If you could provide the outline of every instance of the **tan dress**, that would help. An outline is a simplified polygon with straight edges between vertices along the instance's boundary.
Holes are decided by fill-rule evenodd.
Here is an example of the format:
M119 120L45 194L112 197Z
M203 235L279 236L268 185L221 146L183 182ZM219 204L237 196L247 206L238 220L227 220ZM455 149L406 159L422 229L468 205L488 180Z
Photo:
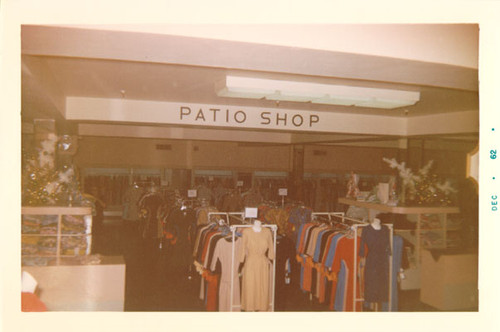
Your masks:
M241 241L239 239L235 239L234 247L235 253L235 260L233 268L233 274L231 274L232 254L232 243L223 238L218 240L214 250L214 254L211 266L211 270L214 271L218 260L221 262L221 272L219 288L219 311L239 311L240 299L240 287L238 273L238 265L236 259ZM231 309L231 276L233 275L233 303L234 307Z
M241 305L241 309L247 311L268 311L269 309L271 290L270 280L272 264L269 259L273 260L275 256L271 230L263 227L260 232L256 232L251 228L246 228L243 232L239 255L240 262L245 261L243 271Z

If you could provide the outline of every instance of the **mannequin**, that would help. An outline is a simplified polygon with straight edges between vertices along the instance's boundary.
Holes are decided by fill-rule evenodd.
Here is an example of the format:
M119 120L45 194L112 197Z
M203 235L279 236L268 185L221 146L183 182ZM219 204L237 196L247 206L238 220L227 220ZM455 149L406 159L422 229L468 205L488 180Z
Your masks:
M263 227L260 220L254 220L252 227L244 229L242 233L241 244L239 251L239 261L244 263L242 275L241 309L245 311L269 311L269 300L271 295L270 280L270 275L271 261L275 258L273 242L273 236L269 228Z
M254 220L254 222L252 228L254 231L255 232L261 232L262 228L261 225L261 221L259 220Z
M365 258L364 285L364 298L366 304L372 304L375 306L374 310L378 311L381 303L388 301L389 288L389 259L391 254L390 233L389 228L381 223L380 219L373 216L370 220L370 226L364 227L361 237L361 246L359 256Z

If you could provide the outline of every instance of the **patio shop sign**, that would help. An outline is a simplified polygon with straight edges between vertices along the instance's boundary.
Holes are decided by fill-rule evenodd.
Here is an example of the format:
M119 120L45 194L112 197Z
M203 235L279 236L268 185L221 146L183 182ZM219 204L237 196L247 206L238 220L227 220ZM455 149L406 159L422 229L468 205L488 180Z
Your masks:
M303 111L279 110L257 110L254 108L250 110L239 108L217 107L212 107L208 106L204 107L198 105L196 106L180 105L178 112L180 121L186 124L195 125L246 126L261 128L284 129L313 129L320 122L320 115Z
M429 122L435 127L449 120L440 118L436 121L422 121L419 116L416 130L408 124L409 118L404 117L330 112L322 112L311 110L302 110L224 105L178 102L104 98L82 97L66 97L65 119L75 121L106 122L114 122L120 125L125 125L129 123L141 124L193 126L203 127L261 129L310 132L391 135L405 136L409 127L416 134L419 128L429 133Z

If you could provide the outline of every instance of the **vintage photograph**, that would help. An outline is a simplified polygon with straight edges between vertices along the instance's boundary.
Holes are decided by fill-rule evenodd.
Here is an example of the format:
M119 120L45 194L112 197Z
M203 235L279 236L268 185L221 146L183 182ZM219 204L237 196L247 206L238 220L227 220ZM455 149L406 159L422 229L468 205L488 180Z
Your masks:
M354 24L76 25L22 24L21 29L21 230L22 311L237 312L478 312L478 256L479 24Z

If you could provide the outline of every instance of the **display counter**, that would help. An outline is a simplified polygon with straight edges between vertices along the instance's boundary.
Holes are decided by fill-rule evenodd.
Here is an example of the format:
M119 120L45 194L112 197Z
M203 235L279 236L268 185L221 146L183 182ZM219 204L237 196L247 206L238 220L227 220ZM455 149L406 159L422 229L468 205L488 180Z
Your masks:
M48 311L124 311L125 285L125 273L126 269L124 260L122 256L96 256L61 258L46 266L23 266L22 270L31 274L38 282L37 293L40 299L46 306Z
M421 302L425 303L436 308L436 309L449 311L454 310L477 310L478 302L478 254L474 253L445 251L433 251L425 250L422 252L421 275L421 283L420 298Z

